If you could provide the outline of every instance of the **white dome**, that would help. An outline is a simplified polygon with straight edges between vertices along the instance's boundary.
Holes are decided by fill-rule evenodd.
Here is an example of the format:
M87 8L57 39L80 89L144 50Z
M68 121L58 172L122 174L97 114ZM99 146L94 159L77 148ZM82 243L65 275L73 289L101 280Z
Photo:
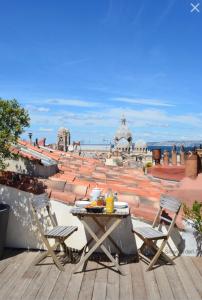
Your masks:
M126 139L122 138L117 142L117 145L115 145L119 148L126 148L130 147L130 144Z
M147 148L147 143L143 140L137 140L135 144L135 148Z
M62 127L58 129L58 134L66 134L70 131L69 130L63 127Z
M128 128L128 126L126 124L126 119L124 118L122 119L121 120L121 125L117 131L115 135L115 140L120 141L118 140L124 139L128 141L128 140L132 140L132 134Z

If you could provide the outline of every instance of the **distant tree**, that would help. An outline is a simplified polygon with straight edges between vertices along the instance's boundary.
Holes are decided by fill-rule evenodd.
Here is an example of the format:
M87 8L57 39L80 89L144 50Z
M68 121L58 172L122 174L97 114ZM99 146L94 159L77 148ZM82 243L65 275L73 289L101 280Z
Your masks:
M10 150L12 145L16 144L18 139L24 130L24 126L25 127L29 126L30 119L27 111L23 108L20 105L15 99L11 100L7 100L0 98L0 169L4 169L6 167L5 160L6 159L11 158L15 156L16 158L16 155L12 154Z

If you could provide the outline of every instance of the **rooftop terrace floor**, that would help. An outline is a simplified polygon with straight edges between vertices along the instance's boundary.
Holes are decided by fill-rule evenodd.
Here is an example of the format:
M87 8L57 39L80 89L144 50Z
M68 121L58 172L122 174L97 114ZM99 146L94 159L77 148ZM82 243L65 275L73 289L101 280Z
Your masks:
M193 300L202 299L202 258L181 257L177 258L175 266L161 266L149 272L145 271L146 265L142 262L123 264L121 267L126 275L123 276L109 268L110 264L105 262L98 263L94 261L89 261L85 272L72 274L75 264L65 264L65 272L60 272L49 257L40 264L42 265L33 266L32 263L38 252L36 251L24 251L7 249L5 253L4 257L0 262L0 299L79 299L84 300L93 299L125 299L135 299L139 300L144 299L165 299L177 299L191 299Z

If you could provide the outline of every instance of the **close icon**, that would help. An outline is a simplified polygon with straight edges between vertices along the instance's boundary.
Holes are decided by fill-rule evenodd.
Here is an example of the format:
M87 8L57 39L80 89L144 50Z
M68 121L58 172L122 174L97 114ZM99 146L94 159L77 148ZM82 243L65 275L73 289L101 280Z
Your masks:
M200 3L195 3L197 4L190 3L191 7L191 8L190 12L193 13L193 12L200 13L199 7L200 5Z

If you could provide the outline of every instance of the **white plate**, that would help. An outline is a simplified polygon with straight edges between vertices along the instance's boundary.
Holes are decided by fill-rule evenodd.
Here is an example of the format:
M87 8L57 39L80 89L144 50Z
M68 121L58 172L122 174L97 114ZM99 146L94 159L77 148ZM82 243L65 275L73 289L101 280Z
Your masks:
M114 202L114 208L118 208L116 209L123 208L127 208L128 207L128 203L124 202Z
M88 201L82 200L84 201L77 201L75 202L75 206L83 208L84 207L88 205L89 205L90 202Z

